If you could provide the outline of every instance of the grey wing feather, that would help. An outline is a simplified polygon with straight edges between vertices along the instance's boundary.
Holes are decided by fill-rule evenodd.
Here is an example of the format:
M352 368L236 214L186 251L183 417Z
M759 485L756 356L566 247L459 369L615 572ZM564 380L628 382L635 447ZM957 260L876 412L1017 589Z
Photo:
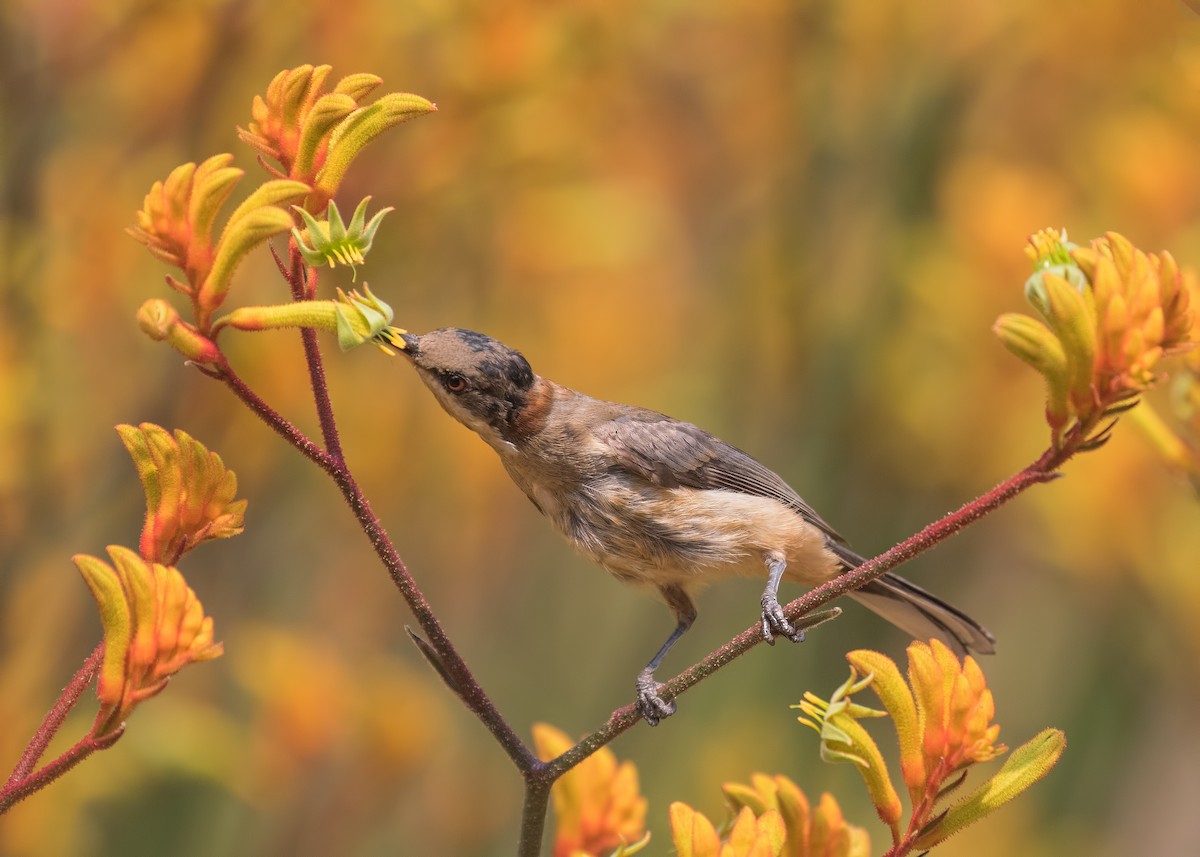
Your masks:
M692 424L678 421L658 413L640 409L620 416L597 427L595 434L623 469L662 487L686 487L700 489L722 489L773 499L793 509L827 536L831 547L850 568L861 563L863 559L849 549L842 537L828 524L780 477L744 452Z

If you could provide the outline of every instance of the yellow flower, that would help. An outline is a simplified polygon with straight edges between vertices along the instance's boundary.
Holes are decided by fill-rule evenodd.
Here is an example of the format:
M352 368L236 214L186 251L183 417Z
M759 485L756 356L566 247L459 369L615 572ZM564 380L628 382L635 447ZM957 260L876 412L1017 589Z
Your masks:
M779 812L785 831L785 843L780 857L866 857L870 852L870 839L865 829L847 824L835 799L824 792L814 810L804 794L793 781L782 775L771 777L761 774L754 774L749 785L727 783L723 788L727 801L736 813L748 807L757 817L772 811Z
M395 353L390 346L403 349L403 340L399 337L406 331L389 326L393 316L392 307L378 298L365 283L362 295L353 290L348 294L337 288L337 300L308 300L270 306L252 306L240 307L215 321L213 325L214 333L226 327L247 331L252 331L304 327L336 333L340 347L344 351L370 342L392 357Z
M174 564L185 553L204 541L236 535L243 531L246 500L234 500L237 490L236 474L226 468L221 458L180 429L173 436L157 425L144 423L139 426L121 425L116 428L137 468L147 500L147 512L139 545L142 556L148 561Z
M1094 431L1103 418L1117 413L1158 381L1162 357L1194 348L1200 339L1196 318L1197 288L1194 274L1181 270L1169 253L1145 254L1120 235L1113 232L1083 248L1067 242L1065 233L1044 230L1031 237L1028 252L1036 267L1026 284L1026 296L1041 318L1011 313L999 317L993 329L1005 346L1043 375L1047 384L1047 417L1056 449L1072 428L1080 429L1075 437L1079 449L1093 448L1107 439L1107 427Z
M171 676L190 663L212 659L222 654L222 644L213 642L213 622L176 568L147 562L132 551L119 546L108 547L112 565L92 556L78 555L73 558L98 604L104 630L105 650L96 689L101 705L91 735L97 740L117 734L135 705L161 691Z
M137 314L137 320L142 331L155 341L166 341L191 361L204 365L219 363L221 359L221 353L214 341L198 333L194 326L182 320L176 310L166 301L159 297L145 301Z
M726 840L722 842L711 822L704 816L680 801L671 805L669 810L674 844L678 857L781 857L784 852L786 835L783 820L778 810L769 810L758 816L748 807L744 807L737 816Z
M987 761L1008 750L996 741L1000 727L993 723L994 701L975 659L966 656L961 662L945 645L935 639L932 643L915 642L909 646L908 682L893 661L880 653L864 649L850 652L851 676L827 704L808 693L801 708L821 724L808 722L821 732L823 758L847 758L857 763L881 818L889 822L897 854L930 847L994 811L1048 773L1065 749L1065 738L1060 730L1048 729L1017 749L999 772L944 810L939 806L962 780L951 781L949 777L975 763ZM901 809L875 745L855 718L872 710L850 703L849 696L869 686L874 690L894 722L899 742L901 768L913 810L903 833L898 822ZM737 798L747 805L772 805L768 788L773 786L780 797L774 799L786 817L784 787L757 781L753 791L741 786ZM868 677L856 682L859 670Z
M201 164L187 163L175 168L165 180L155 182L146 196L142 210L136 213L134 226L127 231L144 245L158 258L184 271L188 284L199 285L212 263L212 228L216 215L243 174L242 170L230 166L232 154L220 154L209 158Z
M265 97L255 97L252 107L252 120L246 129L238 128L239 137L258 151L266 159L276 161L281 168L270 170L277 176L301 180L315 189L306 206L309 211L321 211L334 195L349 165L365 146L386 129L420 115L436 110L436 106L422 97L406 93L388 93L366 106L362 100L379 86L383 79L371 74L353 74L341 79L330 92L323 92L332 67L303 65L278 73L268 86Z
M183 281L168 275L167 283L190 298L199 332L207 333L210 316L225 298L234 270L244 256L270 236L291 230L294 218L278 204L299 198L310 191L308 185L297 181L281 180L265 182L232 212L215 244L212 237L215 218L244 172L229 165L233 156L221 153L197 165L190 163L176 167L164 181L155 182L135 218L135 225L126 231L147 247L153 255L184 272Z
M940 769L943 777L971 764L990 760L1007 751L1006 745L996 743L1000 727L992 722L995 710L993 697L975 660L969 655L960 662L955 654L936 638L931 643L915 642L908 647L909 679L915 697L919 732L922 736L926 775L931 776Z
M636 769L632 762L626 761L619 764L611 750L603 747L561 777L554 786L553 797L557 824L553 853L555 857L574 857L581 854L600 857L622 847L645 839L646 800L640 794ZM538 723L532 728L538 756L544 760L553 759L572 747L573 743L564 733L552 726ZM624 853L631 854L634 849L627 849Z
M1101 398L1139 392L1154 385L1158 364L1164 355L1194 347L1194 309L1187 278L1169 253L1145 254L1116 232L1093 242L1091 247L1073 250L1073 256L1091 283L1099 327L1094 382Z
M879 816L892 830L894 838L899 836L899 822L902 811L900 799L892 784L880 750L865 728L858 722L861 718L886 716L887 712L873 709L851 702L849 697L871 684L871 674L859 682L856 671L852 666L850 678L835 691L827 703L811 692L806 692L802 701L792 708L799 708L808 718L798 718L801 723L815 729L821 735L821 757L826 761L848 761L853 762L863 779Z

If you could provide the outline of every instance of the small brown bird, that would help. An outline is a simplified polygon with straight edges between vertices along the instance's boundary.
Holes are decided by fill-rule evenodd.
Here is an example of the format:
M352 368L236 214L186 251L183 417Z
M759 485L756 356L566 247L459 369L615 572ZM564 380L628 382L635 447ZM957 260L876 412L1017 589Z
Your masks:
M691 424L646 409L595 399L535 374L521 353L481 333L448 327L422 335L402 334L403 351L445 411L483 438L498 453L511 478L574 547L622 581L656 588L675 615L678 625L636 679L638 710L652 726L675 711L675 702L662 699L653 672L697 616L690 592L720 576L768 577L761 601L762 634L771 643L776 634L798 642L805 636L784 615L776 593L783 578L814 587L860 564L864 561L789 485L749 455ZM939 638L958 651L994 652L994 637L970 617L902 578L888 573L849 595L918 639Z

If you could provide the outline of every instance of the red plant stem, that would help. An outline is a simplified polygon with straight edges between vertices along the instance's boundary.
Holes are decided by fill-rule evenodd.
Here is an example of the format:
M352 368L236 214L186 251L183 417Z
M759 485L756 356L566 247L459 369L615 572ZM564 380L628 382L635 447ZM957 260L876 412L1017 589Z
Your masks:
M947 759L943 757L928 778L925 787L923 796L919 804L913 807L910 821L904 836L900 841L893 844L892 848L885 852L884 857L902 857L910 853L921 832L930 821L932 813L946 778L951 772Z
M344 454L340 444L340 439L331 404L315 329L304 328L300 330L310 376L310 385L313 394L325 448L328 454L340 463L344 463Z
M97 750L105 749L110 746L123 734L123 730L119 730L111 735L99 740L88 734L68 750L35 773L24 777L15 782L10 782L0 793L0 815L5 812L18 802L45 787L66 773Z
M316 331L310 328L302 328L300 332L310 378L310 382L326 452L339 462L345 460L328 392ZM305 266L295 240L291 239L289 243L289 268L285 273L294 301L312 300L316 292L317 271ZM282 273L284 266L276 255L276 261Z
M200 369L206 374L225 383L236 396L256 415L267 425L275 431L290 445L323 470L329 473L336 463L326 452L314 443L303 433L262 400L226 363L218 370Z
M88 657L60 694L38 728L0 793L0 813L12 803L5 803L4 799L15 786L29 776L68 715L95 677L103 657L104 643L100 642Z

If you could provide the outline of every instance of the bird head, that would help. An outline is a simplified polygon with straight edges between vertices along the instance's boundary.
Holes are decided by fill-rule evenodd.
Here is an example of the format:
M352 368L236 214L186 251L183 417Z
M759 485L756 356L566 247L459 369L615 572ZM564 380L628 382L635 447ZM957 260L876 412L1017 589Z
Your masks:
M421 335L402 333L402 352L411 362L421 379L448 413L496 447L514 442L519 431L519 415L526 406L538 379L527 361L519 352L484 334L456 328L443 328Z

